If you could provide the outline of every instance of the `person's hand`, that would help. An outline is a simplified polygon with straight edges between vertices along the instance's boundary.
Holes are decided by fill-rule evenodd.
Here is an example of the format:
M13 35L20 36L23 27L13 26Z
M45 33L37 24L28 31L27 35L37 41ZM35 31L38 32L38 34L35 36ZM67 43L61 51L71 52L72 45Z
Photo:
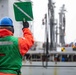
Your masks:
M26 21L24 22L23 20L23 28L28 28L29 27L29 23Z

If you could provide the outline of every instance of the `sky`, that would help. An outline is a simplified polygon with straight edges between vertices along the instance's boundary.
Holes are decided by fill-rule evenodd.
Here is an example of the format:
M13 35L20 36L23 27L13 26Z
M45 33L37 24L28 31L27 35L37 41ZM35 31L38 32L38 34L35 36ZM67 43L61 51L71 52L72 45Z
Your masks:
M75 33L76 29L76 7L75 9L76 5L76 0L53 0L51 1L55 2L55 7L56 5L55 12L55 18L58 19L59 18L58 15L59 12L61 7L62 7L63 4L65 4L65 7L66 11L65 13L66 17L66 29L65 33L66 31L65 36L65 42L68 43L76 41L76 31ZM43 29L45 29L43 25L42 24L42 20L44 17L45 13L47 13L47 8L48 0L32 0L33 2L33 8L34 22L34 37L36 41L40 41L44 42L45 38L44 32L46 31Z
M43 37L45 37L44 32L45 32L44 27L42 24L42 19L43 19L45 14L47 11L47 0L32 0L33 2L33 8L34 22L34 36L36 41L42 41L43 42L45 38Z

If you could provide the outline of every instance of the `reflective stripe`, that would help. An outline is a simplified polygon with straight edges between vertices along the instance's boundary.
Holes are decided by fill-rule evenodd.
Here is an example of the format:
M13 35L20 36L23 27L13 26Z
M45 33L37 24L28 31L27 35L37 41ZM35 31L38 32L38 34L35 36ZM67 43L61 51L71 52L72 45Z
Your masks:
M12 45L13 43L14 42L8 41L0 41L0 45Z

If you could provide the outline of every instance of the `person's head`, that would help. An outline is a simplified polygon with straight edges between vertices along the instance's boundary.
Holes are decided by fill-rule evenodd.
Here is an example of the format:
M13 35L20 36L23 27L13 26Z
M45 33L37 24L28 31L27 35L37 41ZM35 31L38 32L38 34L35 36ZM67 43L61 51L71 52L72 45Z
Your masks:
M11 18L7 17L3 17L0 21L0 29L7 29L14 33L14 31L13 22Z

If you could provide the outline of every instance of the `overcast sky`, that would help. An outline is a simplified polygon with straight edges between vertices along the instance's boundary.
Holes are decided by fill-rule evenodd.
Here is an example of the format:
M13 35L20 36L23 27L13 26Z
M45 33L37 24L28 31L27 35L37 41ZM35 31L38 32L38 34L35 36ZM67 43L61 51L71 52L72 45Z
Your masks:
M65 7L67 11L65 14L66 14L66 28L65 39L66 43L69 43L75 40L76 38L76 7L75 9L76 5L76 0L53 0L55 3L55 7L56 5L55 11L56 15L55 15L58 20L58 14L60 10L60 6L61 8L64 3L65 5ZM34 21L34 34L35 40L40 41L44 41L44 26L42 26L42 18L44 18L44 16L47 11L47 6L48 0L32 0L33 2L33 7Z
M34 22L34 36L36 41L44 41L44 26L42 26L42 18L44 18L44 15L47 11L47 2L46 4L47 0L32 0L33 2L33 8Z

